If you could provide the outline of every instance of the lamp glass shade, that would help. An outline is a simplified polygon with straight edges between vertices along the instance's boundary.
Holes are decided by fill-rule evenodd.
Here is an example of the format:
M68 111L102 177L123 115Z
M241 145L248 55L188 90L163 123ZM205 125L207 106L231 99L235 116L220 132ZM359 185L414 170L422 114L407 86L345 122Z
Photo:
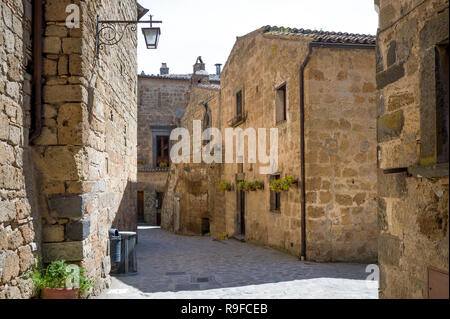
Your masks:
M161 32L160 28L156 27L153 27L149 28L143 28L142 30L145 38L146 44L148 49L156 49L158 44L159 39Z

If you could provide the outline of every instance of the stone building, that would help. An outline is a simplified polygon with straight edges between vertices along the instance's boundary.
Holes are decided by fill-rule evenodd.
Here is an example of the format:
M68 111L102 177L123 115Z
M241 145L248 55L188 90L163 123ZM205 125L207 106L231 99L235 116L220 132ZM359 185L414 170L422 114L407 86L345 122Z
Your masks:
M379 208L378 212L379 232L380 298L415 298L440 297L449 298L448 278L449 262L448 206L449 202L449 170L448 166L449 146L449 59L449 0L410 1L376 0L375 4L379 15L377 67L377 115L379 182Z
M120 20L136 20L139 14L136 0L115 1L97 0L41 0L37 1L5 0L0 3L0 182L0 298L29 298L32 292L30 282L19 278L39 256L46 263L59 259L80 264L87 268L89 277L95 280L94 295L108 285L110 267L109 256L108 229L112 227L132 231L136 229L136 212L137 79L136 34L129 31L117 45L103 47L98 56L96 52L96 15L103 19ZM80 14L80 27L68 28L66 7L73 4Z
M221 88L222 118L225 127L246 128L278 128L278 167L269 175L260 175L260 163L225 164L223 179L234 184L240 181L264 181L265 189L254 192L235 191L226 193L226 227L228 235L239 234L246 239L278 248L309 260L322 261L352 261L365 262L376 261L377 255L376 202L376 182L375 80L374 71L375 51L375 36L272 27L268 26L238 38L221 75ZM288 175L294 176L298 181L298 185L278 194L270 190L269 185L272 180L282 178Z
M147 75L143 72L138 78L138 183L137 187L138 205L138 220L151 225L161 225L161 211L164 200L169 169L171 164L169 158L171 144L170 135L173 129L180 126L180 121L185 111L193 74L170 74L167 64L163 62L159 75ZM220 78L215 74L205 75L211 83L218 83Z
M226 164L179 164L169 178L169 192L173 191L174 200L166 201L163 212L163 227L183 233L202 234L210 222L211 234L215 237L232 236L252 242L268 245L311 260L322 261L377 261L376 195L377 176L376 171L375 36L270 27L264 27L238 39L222 72L220 91L213 92L210 87L194 84L182 123L192 133L192 121L204 118L206 103L213 114L211 123L224 134L224 129L266 128L268 137L270 128L277 128L279 132L279 167L269 175L260 174L260 163ZM271 191L269 185L272 180L292 174L298 181L298 186L280 194ZM238 189L239 181L264 181L264 189L253 192L245 192ZM219 182L233 184L232 191L218 192Z
M217 185L221 182L222 169L221 165L203 163L193 163L193 154L180 163L173 163L168 178L166 199L163 206L162 217L162 228L176 233L188 235L203 235L210 234L215 238L225 231L224 194L218 190ZM180 127L185 128L189 131L190 141L194 143L194 134L193 121L201 121L201 132L209 128L221 128L220 87L216 81L212 82L210 78L205 72L205 64L198 60L194 67L194 74L191 79L185 112L180 122ZM209 142L208 138L197 142L205 148ZM216 74L221 73L219 65Z

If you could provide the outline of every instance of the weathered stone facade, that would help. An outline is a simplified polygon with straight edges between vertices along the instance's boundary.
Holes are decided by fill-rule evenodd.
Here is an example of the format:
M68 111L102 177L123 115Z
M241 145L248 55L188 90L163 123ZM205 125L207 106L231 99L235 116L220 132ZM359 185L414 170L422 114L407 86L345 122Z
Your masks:
M167 64L163 63L160 75L147 75L143 72L138 78L138 180L137 191L141 193L141 216L142 221L152 225L160 225L162 204L156 201L165 198L169 167L160 167L161 158L157 153L161 151L158 143L158 137L167 137L169 151L171 144L169 137L173 129L180 126L181 119L185 111L191 83L192 74L170 74ZM207 77L216 84L219 79L215 75L211 75Z
M39 220L36 198L36 192L33 165L28 140L30 124L31 86L31 75L28 68L31 63L31 24L32 20L31 1L17 1L9 0L0 2L0 299L8 298L12 299L32 297L33 291L32 281L20 277L34 262L34 252L37 246L35 232L39 230L39 225L35 225Z
M279 128L279 161L276 174L282 177L290 174L305 184L306 194L306 259L320 261L376 261L377 256L376 209L376 156L374 51L373 38L366 44L352 46L324 45L308 47L313 42L321 42L294 31L275 28L265 28L238 39L221 76L222 90L222 118L224 123L235 116L235 94L238 89L244 91L243 106L248 119L239 128ZM301 213L302 198L300 187L292 187L289 191L281 193L280 209L272 210L270 200L269 176L259 175L259 164L244 163L240 173L238 164L225 164L223 180L233 182L243 179L247 181L261 180L265 182L265 190L246 193L245 198L245 239L279 248L295 255L300 255L302 242ZM226 210L227 232L231 235L239 233L240 220L237 194L230 192L226 196ZM300 69L304 65L305 180L301 181L301 168ZM286 114L284 120L278 121L278 115L276 89L284 84L286 92Z
M379 14L377 69L377 117L379 176L378 198L379 202L378 216L379 232L380 298L427 298L431 292L429 271L436 268L447 281L447 299L448 293L449 251L448 218L449 193L448 162L448 36L449 2L444 0L416 1L401 1L382 0L375 1ZM441 47L446 54L439 56ZM440 91L439 84L444 90Z
M188 235L210 235L217 238L225 231L225 218L224 209L225 194L217 188L221 180L222 170L222 165L202 163L193 163L193 153L185 163L172 164L168 179L166 199L164 203L162 214L162 228L176 233ZM185 113L181 120L180 127L186 128L189 132L191 142L194 142L193 131L193 121L202 121L202 130L212 127L217 128L221 127L220 86L209 82L207 77L198 77L194 75L189 91L188 100ZM202 143L204 148L207 143Z
M268 138L270 128L279 128L279 162L276 174L281 176L294 175L301 182L301 168L300 67L307 61L304 71L305 130L306 244L306 259L320 261L377 261L376 195L376 158L375 55L374 36L353 35L359 42L349 46L325 44L309 47L317 34L295 34L309 32L274 28L263 28L238 39L222 72L220 90L204 84L194 84L190 91L190 98L181 126L189 129L192 144L192 120L205 120L206 104L212 114L212 126L222 131L224 161L226 150L224 129L232 127L244 130L248 128L266 128ZM256 243L272 246L298 256L302 249L302 197L299 185L281 194L281 208L274 211L271 206L270 175L260 175L260 163L247 163L242 164L178 164L171 170L167 192L172 196L164 203L163 228L186 234L204 234L205 222L209 221L211 235L217 238L235 236ZM265 189L241 195L237 185L242 180L249 181L262 180L265 185ZM243 120L233 126L230 120L236 117L236 101L237 91L242 95ZM284 87L286 106L285 119L280 120L278 89ZM227 182L233 185L233 191L218 191L219 182ZM240 212L240 202L245 202L245 213ZM323 33L323 37L336 35ZM241 234L243 222L246 230Z
M170 132L179 125L180 118L184 113L186 102L186 98L189 86L189 76L164 75L156 76L141 74L138 78L138 179L137 191L142 192L143 212L142 211L143 219L147 224L154 225L160 224L158 216L161 210L159 205L156 205L157 197L157 193L165 193L166 185L168 174L168 167L159 167L158 164L156 145L158 136L170 136Z
M135 0L119 1L94 1L44 0L43 5L44 10L43 51L43 69L42 130L31 146L28 140L30 121L30 75L26 73L30 60L30 25L31 7L29 1L14 1L2 2L1 31L2 49L1 108L1 130L7 132L7 136L1 135L1 183L2 204L0 225L1 235L7 234L10 245L1 248L0 270L3 274L2 284L18 282L14 279L18 274L16 264L20 262L20 273L27 269L31 261L31 242L37 241L40 255L45 263L61 258L69 262L79 263L87 268L89 277L95 280L94 295L108 285L110 269L108 231L110 227L131 231L136 230L137 84L136 34L129 32L116 46L106 47L96 56L96 16L114 20L137 20L137 5ZM74 3L80 10L80 28L67 28L66 23L66 6ZM30 208L38 229L35 237L31 226ZM4 294L9 297L9 290L0 284L0 297ZM37 203L26 199L31 196ZM17 253L20 258L10 257ZM36 183L36 192L31 191ZM3 148L7 156L4 161ZM26 157L32 152L32 159Z

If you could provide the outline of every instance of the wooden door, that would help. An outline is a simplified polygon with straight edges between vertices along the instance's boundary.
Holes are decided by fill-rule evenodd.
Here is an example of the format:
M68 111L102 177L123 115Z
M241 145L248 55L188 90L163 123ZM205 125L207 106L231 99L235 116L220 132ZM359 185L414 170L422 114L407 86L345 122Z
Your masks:
M138 203L137 207L138 211L138 222L144 222L145 218L144 217L144 192L140 191L137 193Z
M240 193L240 227L241 235L245 235L245 191L241 190Z

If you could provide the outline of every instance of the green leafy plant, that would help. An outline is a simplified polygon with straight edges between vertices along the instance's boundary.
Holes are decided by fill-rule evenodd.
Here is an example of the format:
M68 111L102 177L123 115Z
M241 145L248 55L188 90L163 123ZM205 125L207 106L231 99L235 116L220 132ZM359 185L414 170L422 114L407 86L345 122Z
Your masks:
M262 181L256 180L258 181L253 182L255 189L260 190L260 189L264 189L264 182Z
M248 191L254 191L265 188L264 187L264 182L260 181L247 182L243 181L238 184L238 188L241 190Z
M165 162L159 162L158 165L159 168L167 168L168 166L169 165Z
M76 288L79 288L82 293L84 293L93 287L93 281L88 279L86 276L86 269L80 266L68 264L63 260L56 260L45 268L42 266L42 262L40 261L32 266L31 269L27 272L25 277L33 279L36 294L38 294L42 288L67 288L68 282Z
M297 182L294 176L288 175L287 176L281 179L276 179L271 182L270 187L271 190L276 192L279 193L283 191L288 191L292 185L297 183Z
M232 185L230 183L226 182L222 182L220 183L219 184L219 189L223 191L231 191L232 189Z
M248 190L247 187L248 187L247 182L243 181L242 181L238 183L238 189L241 190L247 191Z

